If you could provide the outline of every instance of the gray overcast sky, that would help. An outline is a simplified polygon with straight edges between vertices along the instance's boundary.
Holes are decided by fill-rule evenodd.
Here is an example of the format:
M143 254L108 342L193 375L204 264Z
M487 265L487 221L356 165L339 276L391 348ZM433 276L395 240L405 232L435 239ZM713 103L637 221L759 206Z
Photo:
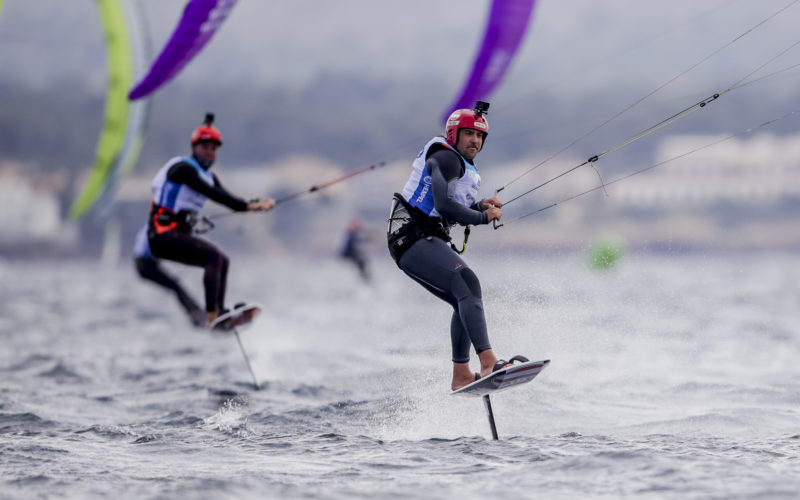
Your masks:
M481 38L490 3L486 0L294 0L290 1L240 0L211 42L177 77L155 93L145 160L155 163L196 124L207 105L216 111L233 138L244 136L233 125L254 129L258 138L274 135L274 140L245 151L246 144L234 144L227 154L250 154L242 162L270 154L274 156L300 151L326 155L335 147L337 161L378 161L398 138L398 128L382 127L376 120L401 119L409 132L402 139L439 132L441 112L462 86ZM527 132L533 147L552 152L706 57L775 12L793 2L789 0L538 0L531 27L502 86L492 95L493 142L510 133ZM5 0L0 19L0 85L15 83L51 96L58 93L63 81L80 82L98 102L102 102L107 77L106 58L97 5L93 0ZM723 90L799 39L800 3L796 4L666 87L644 105L625 115L631 122L586 145L590 151L613 143L716 91ZM734 93L702 115L717 122L683 121L697 131L712 133L737 131L797 107L798 68L777 77ZM155 58L176 26L186 2L182 0L141 0ZM343 106L328 105L326 113L348 107L340 118L351 136L317 127L313 140L305 139L320 106L343 95L351 100ZM102 110L95 104L81 108L87 137L81 155L89 163L102 118ZM246 108L194 100L198 88L245 103ZM757 74L762 75L800 62L800 47L796 47ZM355 159L347 153L369 133L375 132L368 141L374 149ZM267 123L268 95L282 100L276 123ZM23 108L51 118L35 98ZM488 155L512 151L498 144ZM341 90L348 81L353 89L347 97Z
M405 0L401 1L329 0L258 1L240 0L212 42L172 83L199 84L211 77L225 85L248 79L268 85L302 84L322 73L339 72L362 75L367 79L433 75L451 80L454 94L465 76L480 39L489 4L489 0ZM503 88L518 93L538 84L561 81L565 91L610 84L653 85L683 69L725 43L777 9L788 4L790 0L538 0L533 23ZM62 76L82 78L101 88L106 83L102 36L96 5L92 0L6 0L0 19L0 79L14 79L42 87ZM734 80L774 54L796 38L800 7L796 5L697 70L696 78ZM186 4L184 0L143 0L155 57L166 41Z

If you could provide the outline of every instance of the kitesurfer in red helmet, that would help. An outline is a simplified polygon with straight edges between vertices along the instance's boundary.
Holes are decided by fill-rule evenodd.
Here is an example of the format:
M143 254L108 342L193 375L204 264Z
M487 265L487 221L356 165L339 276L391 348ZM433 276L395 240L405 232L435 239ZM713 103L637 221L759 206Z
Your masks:
M411 174L402 192L394 195L387 236L390 253L401 270L435 296L450 304L454 309L450 329L452 348L453 373L451 389L456 390L507 365L506 361L497 359L490 344L483 309L481 286L477 277L460 256L455 246L450 244L449 230L452 226L486 224L502 217L502 202L495 196L484 199L477 198L481 178L473 160L481 150L489 132L489 124L485 117L489 104L478 100L475 109L458 109L447 118L444 137L436 136L428 142L413 162ZM480 360L480 373L473 373L469 367L470 346L474 348Z
M204 268L205 308L205 322L208 327L225 310L225 296L229 258L211 243L193 235L193 228L206 201L210 199L235 211L268 211L274 207L275 201L271 198L260 200L247 201L232 194L223 187L217 175L209 171L217 158L217 152L222 143L220 130L213 126L214 115L207 112L204 124L193 131L190 140L192 155L172 158L157 173L152 183L153 196L148 223L148 243L153 256L159 259L165 259Z

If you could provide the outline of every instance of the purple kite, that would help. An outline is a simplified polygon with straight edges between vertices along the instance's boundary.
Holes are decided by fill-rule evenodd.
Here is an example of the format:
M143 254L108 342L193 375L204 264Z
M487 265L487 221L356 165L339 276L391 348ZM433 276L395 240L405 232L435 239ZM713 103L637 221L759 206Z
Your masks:
M493 0L489 18L480 50L473 64L472 72L458 98L446 109L442 119L443 124L451 112L457 109L472 108L476 100L486 99L503 78L526 31L536 0Z
M129 100L139 99L152 93L162 85L177 75L183 68L206 44L212 37L218 28L227 17L237 0L190 0L177 27L167 44L154 63L145 77L132 89L128 95Z

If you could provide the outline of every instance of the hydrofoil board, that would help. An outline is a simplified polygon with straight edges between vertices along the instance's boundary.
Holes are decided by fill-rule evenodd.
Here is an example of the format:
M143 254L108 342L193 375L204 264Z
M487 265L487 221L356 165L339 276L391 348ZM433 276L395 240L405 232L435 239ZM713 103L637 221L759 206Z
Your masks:
M479 379L472 383L452 392L451 395L459 395L479 397L495 393L530 382L550 363L550 360L542 360L540 361L527 361L521 364L515 364L507 368L496 371L485 377Z
M238 304L230 311L221 315L211 324L210 329L214 332L220 333L229 332L238 327L244 326L249 324L259 315L262 310L260 306L253 304Z

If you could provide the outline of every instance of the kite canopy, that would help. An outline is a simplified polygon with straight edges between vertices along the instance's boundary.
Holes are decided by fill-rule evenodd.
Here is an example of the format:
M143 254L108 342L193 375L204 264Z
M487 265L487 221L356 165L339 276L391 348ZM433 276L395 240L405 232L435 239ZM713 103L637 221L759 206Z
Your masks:
M144 140L148 100L130 104L125 93L132 83L134 74L142 74L144 65L143 61L148 51L139 13L131 2L124 0L98 0L107 46L107 59L109 75L105 107L104 125L96 151L94 163L83 189L71 208L71 217L78 218L83 216L102 200L110 200L114 196L117 184L133 167L138 159Z
M177 75L207 43L213 36L234 6L237 0L191 0L184 9L184 13L170 39L146 75L128 94L129 100L135 100L150 94Z
M98 4L104 29L107 46L107 60L109 71L109 82L105 105L104 128L95 155L95 161L86 184L71 210L71 216L75 218L82 216L91 208L104 188L111 173L112 165L117 159L123 146L129 110L129 106L125 96L125 90L133 78L129 37L122 5L118 0L99 0Z
M440 122L445 122L452 111L459 109L471 109L476 100L486 100L494 89L500 84L527 30L536 0L493 0L482 43L471 72L459 95L445 111Z

